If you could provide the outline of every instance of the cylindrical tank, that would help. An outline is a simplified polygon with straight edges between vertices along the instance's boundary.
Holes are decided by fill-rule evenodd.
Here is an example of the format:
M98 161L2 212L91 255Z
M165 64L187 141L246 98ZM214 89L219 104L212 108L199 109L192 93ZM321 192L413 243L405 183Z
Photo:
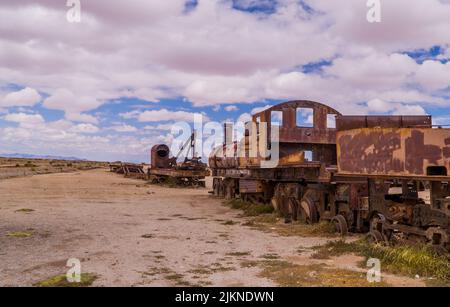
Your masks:
M159 145L154 145L151 150L151 167L154 168L169 168L170 158L170 150L168 146L164 144L157 144Z
M210 155L209 160L209 165L211 169L220 168L224 169L231 168L239 168L239 160L237 156L237 143L231 143L233 144L219 146L213 149Z

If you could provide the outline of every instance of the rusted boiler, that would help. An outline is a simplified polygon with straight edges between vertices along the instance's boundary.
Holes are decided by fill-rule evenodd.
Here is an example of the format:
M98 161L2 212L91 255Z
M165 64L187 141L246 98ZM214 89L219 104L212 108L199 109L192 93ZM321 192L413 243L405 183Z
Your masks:
M155 169L160 168L170 168L172 164L177 162L172 158L170 158L170 150L168 146L164 144L157 144L159 145L154 145L151 149L150 155L151 163L151 168Z

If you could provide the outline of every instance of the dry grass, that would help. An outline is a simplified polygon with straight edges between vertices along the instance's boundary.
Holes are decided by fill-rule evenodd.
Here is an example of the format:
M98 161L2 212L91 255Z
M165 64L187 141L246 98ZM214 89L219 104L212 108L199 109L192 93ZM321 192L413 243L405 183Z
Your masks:
M243 252L232 252L225 254L228 256L237 256L235 257L247 256L251 255L251 252L247 251Z
M67 281L67 279L66 274L62 274L54 276L42 281L37 282L32 286L39 287L87 287L91 285L98 277L97 275L89 273L82 273L80 282L71 282Z
M234 225L239 223L231 220L228 220L224 222L223 221L222 225Z
M310 225L297 222L286 224L285 225L284 220L278 213L274 212L272 205L268 204L255 204L242 201L238 199L232 199L225 204L234 209L243 210L243 216L253 217L242 225L247 226L263 231L270 232L275 232L282 236L322 236L331 237L336 236L334 226L330 223L326 222Z
M209 275L220 272L232 271L236 269L232 267L226 267L219 263L214 263L208 266L203 265L196 268L188 271L188 273L190 273L198 275Z
M25 238L30 237L34 234L33 233L32 231L19 231L15 232L8 232L7 235L8 237L21 238Z
M36 211L33 209L23 208L21 209L15 210L15 212L22 213L30 213Z
M359 287L382 286L389 286L385 283L370 283L367 281L366 274L349 270L330 268L323 264L303 265L298 265L285 261L276 260L274 261L265 261L258 263L262 268L260 276L273 280L277 285L285 287L323 286L326 287Z
M367 258L375 258L380 259L383 270L394 273L404 274L410 276L418 275L424 277L429 277L448 282L450 279L450 263L446 256L439 255L431 248L427 246L404 245L392 246L385 246L374 244L370 244L362 240L349 243L342 240L334 241L322 246L316 247L316 253L311 256L317 259L326 259L332 256L339 256L345 254L352 253L363 256Z
M266 254L265 254L260 257L260 258L272 260L278 259L281 257L278 254L270 253Z
M227 202L226 205L230 206L231 208L236 209L243 210L245 216L257 216L263 214L272 213L274 210L273 206L269 204L256 204L248 202L245 202L239 199L234 199Z
M244 224L245 225L262 231L269 232L275 232L282 236L310 236L331 237L335 237L336 235L334 226L328 222L323 222L310 225L299 222L295 222L287 224L284 223L282 219L273 213L274 214L265 214L254 218Z

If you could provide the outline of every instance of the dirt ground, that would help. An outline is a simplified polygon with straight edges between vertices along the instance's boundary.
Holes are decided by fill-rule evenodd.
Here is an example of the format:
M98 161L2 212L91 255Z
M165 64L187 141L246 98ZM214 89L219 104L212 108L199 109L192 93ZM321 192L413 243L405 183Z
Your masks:
M104 162L86 161L64 160L35 159L15 158L10 158L0 157L0 179L5 179L18 177L22 177L40 174L46 174L66 172L71 172L79 170L87 170L100 167L107 167L108 163Z
M185 189L148 185L145 181L124 178L105 169L97 169L70 173L50 174L0 180L0 286L29 286L58 274L64 274L67 270L66 263L69 258L79 258L82 265L82 272L95 273L98 277L92 286L170 286L189 285L212 286L277 286L276 281L262 276L260 266L246 266L242 264L271 257L301 265L325 264L331 267L365 273L357 264L362 258L350 255L324 260L311 259L311 247L324 244L330 239L317 237L282 236L253 229L245 225L246 218L239 216L240 212L223 205L222 201L214 198L208 194L208 189ZM423 286L422 280L384 274L383 278L386 283L397 286ZM26 232L24 237L10 235Z

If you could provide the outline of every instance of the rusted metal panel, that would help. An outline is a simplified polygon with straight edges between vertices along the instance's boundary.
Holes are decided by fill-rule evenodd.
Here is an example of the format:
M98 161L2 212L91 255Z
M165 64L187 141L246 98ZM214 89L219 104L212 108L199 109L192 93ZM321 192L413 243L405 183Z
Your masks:
M327 128L327 119L328 115L340 115L340 113L334 109L321 103L304 100L299 100L297 101L291 101L279 104L254 115L253 114L252 121L256 124L258 117L260 122L266 122L268 126L268 130L267 137L270 137L271 121L271 112L278 111L282 111L282 124L279 129L279 137L280 143L303 143L326 144L335 144L336 132L335 128ZM306 108L312 110L313 123L313 127L297 127L297 108Z
M411 128L417 127L418 128L430 128L432 125L432 120L431 116L349 116L337 115L336 120L336 130L341 131L362 128Z
M338 173L342 175L388 176L409 177L428 177L438 176L439 178L446 177L450 180L450 129L416 128L362 128L338 132L337 139Z
M241 193L260 193L264 192L263 186L263 182L258 180L240 180L239 185L240 194Z

